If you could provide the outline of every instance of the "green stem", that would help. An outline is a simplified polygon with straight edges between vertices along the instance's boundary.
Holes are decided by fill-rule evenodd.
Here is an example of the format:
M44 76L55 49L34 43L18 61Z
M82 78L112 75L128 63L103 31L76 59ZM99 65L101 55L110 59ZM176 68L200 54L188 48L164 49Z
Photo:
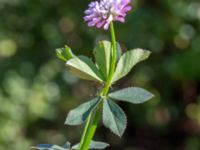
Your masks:
M117 49L115 33L114 26L114 25L112 21L110 25L110 29L112 44L112 52L111 56L112 56L110 68L110 71L106 86L105 85L105 89L103 95L104 96L106 96L112 83L110 82L112 82L112 78L115 70L116 64L116 59Z
M110 74L110 79L109 79L111 83L111 81L115 70L116 62L117 47L115 35L114 25L113 22L111 22L110 27L111 35L112 45L113 49L112 54L111 69Z
M89 145L94 135L99 121L100 115L100 114L97 107L97 109L91 113L87 120L83 134L81 138L81 141L78 150L88 150ZM110 88L112 80L113 75L115 70L116 62L116 42L114 26L113 22L111 22L110 27L111 36L112 44L112 54L110 70L108 79L105 86L101 92L100 95L106 97ZM99 101L102 101L102 97L101 100Z
M91 118L92 114L90 114L87 120L84 130L82 137L80 142L79 149L83 146L84 142L85 138L86 140L86 135L88 131L86 131L90 128L89 127L91 120Z
M98 110L90 114L90 116L88 118L84 131L79 147L79 150L88 150L89 145L94 135L99 121L100 115L99 111Z

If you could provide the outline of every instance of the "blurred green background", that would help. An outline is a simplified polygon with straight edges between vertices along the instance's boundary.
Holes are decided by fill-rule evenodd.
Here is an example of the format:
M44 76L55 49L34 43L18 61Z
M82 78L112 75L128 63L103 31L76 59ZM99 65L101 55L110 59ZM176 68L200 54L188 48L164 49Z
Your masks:
M30 147L39 143L52 143L60 145L64 144L66 140L76 143L79 141L83 130L83 126L64 126L65 118L69 110L88 100L95 95L98 86L90 82L79 80L68 73L63 63L56 58L55 53L55 48L62 47L65 43L73 49L75 54L84 54L88 56L92 56L92 50L96 42L101 39L109 39L109 34L105 31L87 27L83 20L84 12L90 0L0 0L0 150L28 150ZM95 136L95 140L102 140L111 144L110 150L200 150L200 31L200 4L199 0L133 0L134 9L127 17L125 24L116 24L117 38L124 50L141 47L153 51L150 59L136 66L128 76L113 86L113 89L131 86L137 86L144 87L157 95L153 100L141 105L134 105L126 103L120 104L127 114L129 120L127 129L121 140L109 131L100 125Z

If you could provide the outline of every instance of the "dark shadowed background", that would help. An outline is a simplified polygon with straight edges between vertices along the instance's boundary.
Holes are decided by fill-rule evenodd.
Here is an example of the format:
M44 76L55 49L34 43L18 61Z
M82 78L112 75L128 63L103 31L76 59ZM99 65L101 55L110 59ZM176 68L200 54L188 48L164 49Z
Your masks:
M105 31L87 27L86 23L83 22L84 11L87 7L89 0L0 0L0 150L28 150L30 147L39 143L51 143L62 145L68 140L76 144L80 139L83 130L83 126L78 126L72 127L64 125L65 118L69 110L88 100L95 95L97 86L91 82L80 80L70 75L61 61L56 58L55 53L55 48L61 47L65 44L69 45L73 50L75 54L84 54L88 56L92 56L92 50L96 42L101 39L109 39L109 34ZM134 105L126 103L120 104L127 114L129 120L127 129L121 140L109 131L100 125L95 136L95 140L102 140L111 144L110 150L200 150L200 31L200 4L199 0L133 0L134 9L127 17L125 24L116 23L117 38L123 48L123 51L139 47L153 51L150 59L136 66L128 76L113 86L113 89L131 86L139 86L147 89L154 93L156 97L147 103L139 105Z

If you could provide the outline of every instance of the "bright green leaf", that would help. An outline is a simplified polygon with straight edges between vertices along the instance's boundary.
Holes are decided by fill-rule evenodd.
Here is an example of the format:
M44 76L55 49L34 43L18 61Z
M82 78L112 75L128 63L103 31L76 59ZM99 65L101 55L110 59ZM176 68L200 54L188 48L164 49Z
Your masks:
M108 147L109 146L110 146L108 143L96 141L91 141L90 146L89 144L89 149L104 149ZM71 148L77 150L78 150L79 144L79 143L75 145Z
M123 134L126 128L127 120L126 116L122 109L115 103L109 99L108 100L104 100L103 107L103 124L112 131L112 132L121 137Z
M84 56L79 56L81 57L77 57L69 60L66 64L69 69L70 72L76 76L82 79L98 81L99 82L103 82L103 78L100 73L99 71L93 62L88 58Z
M111 42L107 41L100 41L96 47L94 49L94 54L96 62L98 66L105 78L109 75L110 64L111 58L111 49L112 47Z
M94 54L96 62L104 77L104 78L108 79L107 78L109 75L111 59L112 46L111 42L107 41L100 41L94 49ZM117 57L118 59L121 55L121 49L119 44L117 42Z
M117 65L116 70L113 76L112 82L114 82L120 79L129 73L134 66L139 62L144 60L148 58L150 54L150 51L139 49L136 49L129 51L123 54L120 59Z
M74 109L69 112L65 122L65 124L70 125L78 125L84 123L86 119L87 119L90 114L96 107L98 105L99 99L97 96L96 98L95 98L92 100L82 104L78 107Z
M60 48L56 49L56 53L57 57L63 61L67 62L66 61L73 58L74 57L76 56L73 54L71 49L67 46L63 47L65 48Z
M129 87L131 88L126 88L109 94L108 96L111 98L118 100L124 101L126 102L130 102L134 104L135 104L143 103L149 100L154 96L153 94L149 92L144 89L136 87Z

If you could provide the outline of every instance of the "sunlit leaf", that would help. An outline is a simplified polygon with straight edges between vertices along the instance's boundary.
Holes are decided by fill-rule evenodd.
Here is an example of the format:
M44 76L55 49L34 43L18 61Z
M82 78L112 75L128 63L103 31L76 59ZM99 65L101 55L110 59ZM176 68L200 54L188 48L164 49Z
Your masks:
M132 102L130 103L136 104L143 103L151 99L154 95L146 90L141 88L135 87L130 87L128 88L127 88L111 93L108 95L109 97L114 99L123 101L128 102Z
M69 60L66 64L70 72L76 76L82 79L98 81L99 82L103 82L103 78L100 73L99 71L93 62L88 58L84 56L79 56L81 57L77 57Z
M115 103L109 99L108 100L104 100L103 107L103 124L108 128L115 134L121 137L123 134L126 128L127 120L126 116L122 109Z
M134 66L139 62L144 60L148 58L150 54L150 51L139 49L134 49L132 50L127 52L122 55L117 65L116 70L113 76L112 82L114 82L120 79L129 73Z
M104 78L108 79L107 78L109 75L111 59L112 50L112 46L111 42L107 41L100 41L94 49L94 54L96 62L104 77ZM121 49L119 44L117 42L117 57L118 59L121 55Z
M96 47L94 49L94 54L96 62L99 68L104 76L105 77L107 77L109 74L110 64L111 58L110 60L111 56L111 52L112 46L111 42L107 41L100 41Z
M98 105L99 99L97 96L96 98L95 98L92 100L82 104L78 107L74 109L69 112L65 122L65 124L70 125L78 125L84 123L86 119L87 119L90 114L96 107Z

